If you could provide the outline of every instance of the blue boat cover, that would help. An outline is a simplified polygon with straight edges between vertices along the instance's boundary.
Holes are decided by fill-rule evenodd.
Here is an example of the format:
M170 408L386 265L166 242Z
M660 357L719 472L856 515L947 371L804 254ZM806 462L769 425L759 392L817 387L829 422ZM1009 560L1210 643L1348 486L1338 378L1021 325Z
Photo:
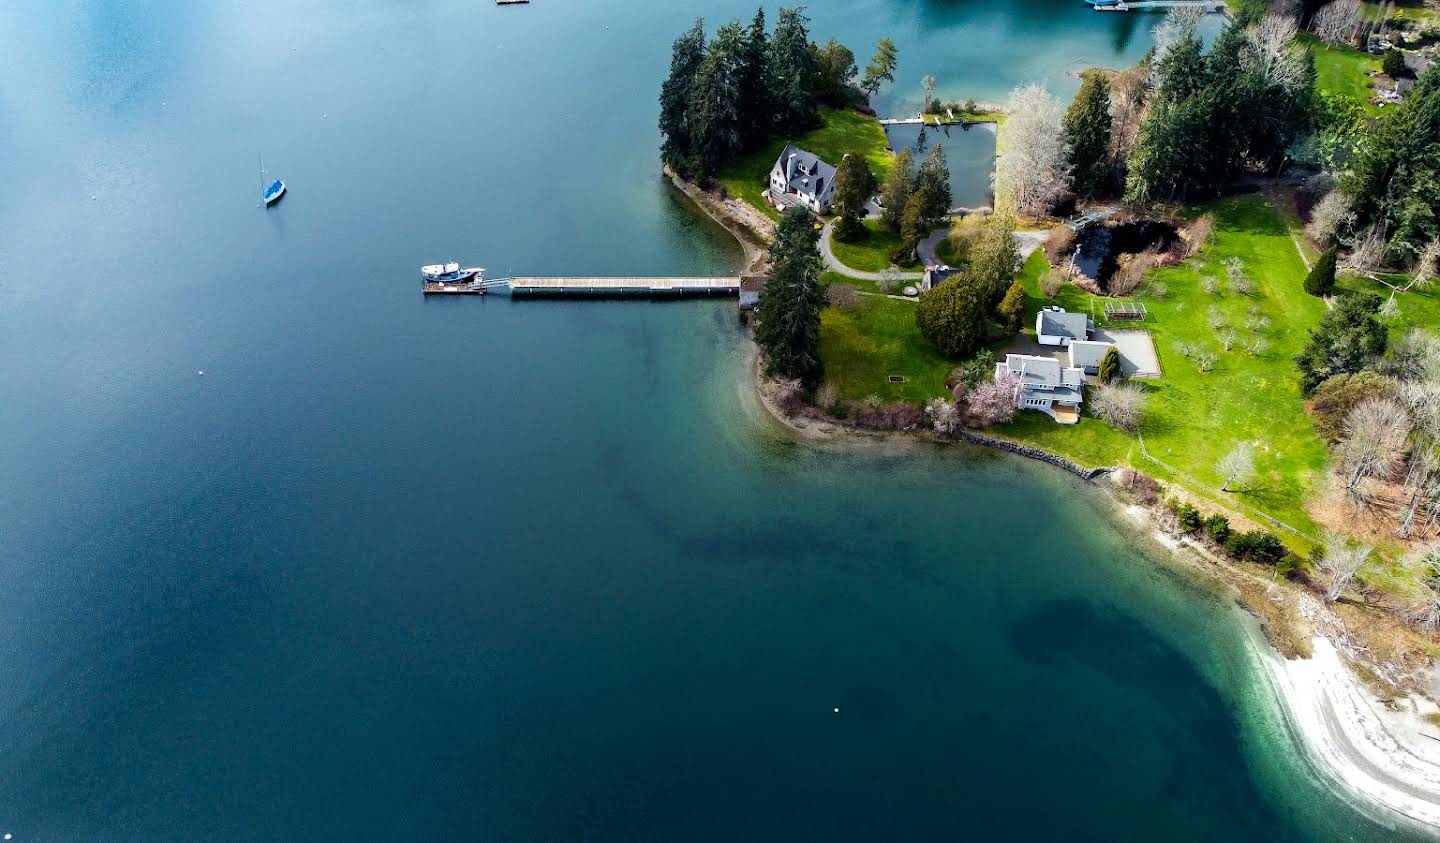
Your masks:
M278 179L270 185L265 191L265 195L269 196L279 191L282 183L281 180Z

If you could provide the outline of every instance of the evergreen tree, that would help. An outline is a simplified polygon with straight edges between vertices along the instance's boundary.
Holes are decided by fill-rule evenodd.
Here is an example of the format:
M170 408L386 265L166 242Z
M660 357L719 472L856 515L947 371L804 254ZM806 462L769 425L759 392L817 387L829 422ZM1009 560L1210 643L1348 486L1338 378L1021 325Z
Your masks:
M899 234L902 228L905 209L914 190L913 155L907 147L899 152L892 167L890 177L885 186L882 195L881 225L891 233Z
M1023 286L1018 280L1011 284L996 310L1000 322L1012 333L1020 330L1021 324L1026 306L1026 294Z
M1425 243L1440 235L1440 156L1440 64L1424 72L1401 104L1375 122L1373 129L1362 136L1362 144L1342 185L1353 201L1360 225L1381 224L1390 233L1389 258L1397 262L1413 257Z
M820 264L817 233L811 223L810 214L796 207L782 217L770 252L773 269L757 308L756 342L766 354L767 370L771 375L797 379L812 386L820 380L822 365L819 354L820 314L826 303L826 292L819 282Z
M746 149L757 147L765 142L770 134L774 117L768 84L769 43L766 31L764 10L762 6L757 11L744 39L736 80L743 109L742 130L742 142Z
M1077 194L1083 197L1094 197L1106 188L1110 173L1109 150L1111 130L1110 99L1110 83L1101 73L1087 72L1080 89L1069 108L1063 122L1065 137L1071 152L1073 185Z
M813 94L816 74L815 59L810 47L807 28L809 19L803 12L803 7L779 9L776 27L770 42L770 55L768 65L770 100L779 126L790 133L808 130L818 123L818 115Z
M702 181L708 181L741 150L742 143L742 115L744 108L737 83L737 74L743 50L743 31L737 22L731 22L719 28L707 51L691 90L689 109L691 140L692 169Z
M1193 29L1168 48L1155 65L1154 74L1156 82L1156 102L1178 103L1203 90L1207 84L1207 66L1203 54L1203 45Z
M1383 354L1387 343L1387 330L1377 317L1381 304L1381 297L1371 294L1350 294L1338 298L1333 307L1324 314L1316 328L1311 330L1308 344L1295 359L1301 373L1301 391L1308 396L1325 380L1335 375L1361 371L1372 357Z
M971 278L956 275L921 296L916 306L916 324L921 335L944 355L953 359L968 357L978 349L987 338L989 305L985 294Z
M923 190L927 191L927 202L923 209L926 232L942 224L949 211L952 201L949 167L941 144L937 143L929 152L919 168L914 183L917 192Z
M818 47L812 46L816 71L814 79L814 98L819 102L835 108L842 108L849 104L854 96L852 82L857 72L853 52L833 37L824 45Z
M987 220L970 252L969 275L986 299L987 308L995 307L1002 299L1015 277L1019 263L1019 254L1014 241L1014 221L1009 215L995 214Z
M894 72L898 59L898 52L893 40L887 37L882 39L878 42L876 52L868 64L860 87L868 95L873 97L884 82L894 82Z
M1121 374L1120 356L1117 348L1112 345L1102 357L1098 367L1098 377L1100 381L1107 383L1117 380Z
M901 248L905 255L912 255L920 242L928 233L930 228L928 215L933 202L929 188L919 188L913 192L906 205L902 220L901 235L902 244Z
M661 87L659 127L663 135L662 160L682 175L690 177L691 153L690 145L691 135L688 114L691 89L705 55L705 37L703 19L697 19L692 28L673 43L670 74Z
M1322 297L1330 295L1334 288L1336 280L1337 250L1332 246L1320 256L1304 280L1304 290L1313 296Z
M861 220L865 206L875 189L874 177L863 157L854 153L847 153L837 169L835 201L840 217L835 229L835 236L842 241L853 242L865 235Z

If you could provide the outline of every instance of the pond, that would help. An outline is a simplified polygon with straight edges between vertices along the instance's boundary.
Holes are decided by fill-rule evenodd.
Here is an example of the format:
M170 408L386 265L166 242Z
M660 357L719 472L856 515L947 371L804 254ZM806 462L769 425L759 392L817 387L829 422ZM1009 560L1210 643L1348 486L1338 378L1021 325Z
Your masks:
M930 148L938 144L943 147L949 165L953 207L975 208L992 204L991 179L995 158L996 138L995 125L991 123L950 125L939 127L916 124L897 124L884 127L891 146L896 153L905 148L911 149L917 164L929 153Z
M1077 236L1072 261L1078 273L1093 280L1103 289L1108 290L1108 281L1118 268L1121 256L1137 254L1151 248L1163 251L1173 247L1179 238L1176 229L1168 223L1154 220L1138 220L1114 224L1093 224L1083 229Z

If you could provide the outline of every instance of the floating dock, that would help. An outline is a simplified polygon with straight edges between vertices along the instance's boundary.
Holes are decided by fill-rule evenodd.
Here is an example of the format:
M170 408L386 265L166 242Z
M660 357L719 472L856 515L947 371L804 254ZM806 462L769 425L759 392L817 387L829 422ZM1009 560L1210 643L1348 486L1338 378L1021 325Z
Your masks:
M1132 11L1165 10L1172 8L1192 7L1199 8L1206 12L1219 13L1228 13L1228 8L1224 0L1135 0L1131 2L1127 0L1119 0L1119 2L1103 3L1089 3L1095 11L1112 11L1119 12Z
M739 276L720 277L515 277L507 280L512 296L591 297L674 297L697 296L739 296L741 281Z

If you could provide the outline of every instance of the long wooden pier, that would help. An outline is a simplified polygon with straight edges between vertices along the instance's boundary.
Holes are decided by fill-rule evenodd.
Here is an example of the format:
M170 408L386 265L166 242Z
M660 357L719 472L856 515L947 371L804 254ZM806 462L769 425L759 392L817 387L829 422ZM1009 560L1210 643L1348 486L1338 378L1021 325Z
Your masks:
M511 277L508 285L513 296L592 297L638 297L721 296L739 296L741 279L738 275L719 277Z
M1091 7L1098 11L1113 11L1117 12L1155 10L1164 10L1180 7L1196 7L1208 12L1228 14L1228 8L1224 0L1132 0L1121 0L1121 2L1108 5L1098 5Z

